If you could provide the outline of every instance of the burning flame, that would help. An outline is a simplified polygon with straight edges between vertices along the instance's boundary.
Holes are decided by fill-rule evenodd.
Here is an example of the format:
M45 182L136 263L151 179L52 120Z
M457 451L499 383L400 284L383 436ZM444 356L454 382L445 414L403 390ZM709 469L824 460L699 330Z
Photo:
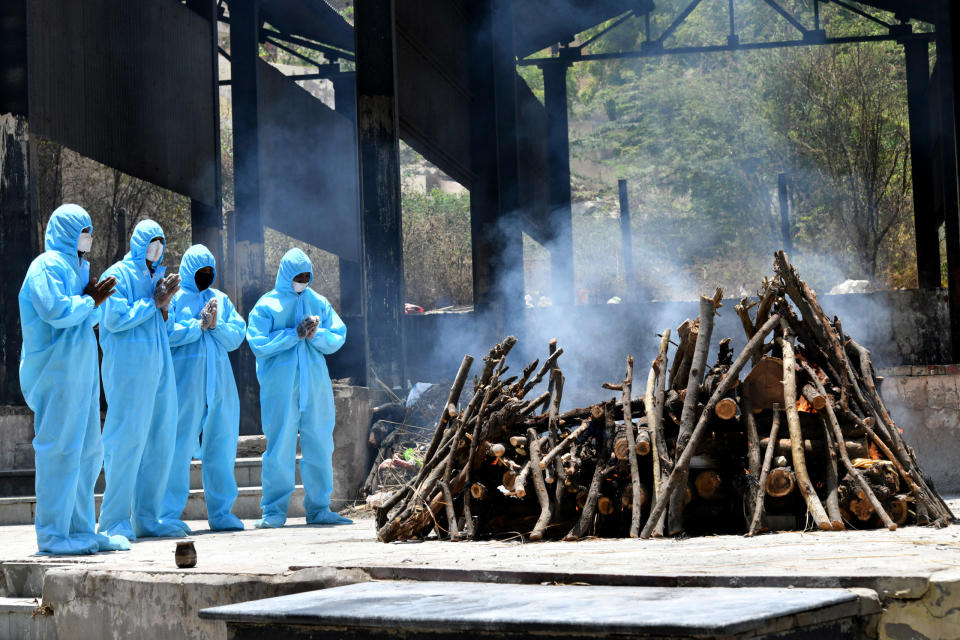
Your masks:
M868 446L870 459L875 460L882 460L883 458L880 451L876 445L871 441Z
M797 411L801 412L814 414L816 411L811 404L807 401L805 397L800 396L797 401Z

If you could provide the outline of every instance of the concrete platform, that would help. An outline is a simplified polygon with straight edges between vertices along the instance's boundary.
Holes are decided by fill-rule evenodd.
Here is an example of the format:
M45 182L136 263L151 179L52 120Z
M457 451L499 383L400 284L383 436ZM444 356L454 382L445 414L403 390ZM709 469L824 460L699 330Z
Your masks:
M868 590L756 588L677 588L544 585L497 585L463 582L371 582L202 610L200 618L225 621L233 640L260 638L270 635L291 639L325 637L327 633L340 638L391 639L399 636L413 640L467 637L526 638L534 634L573 640L603 638L714 639L812 638L815 634L835 640L859 640L871 636L881 609L875 593Z
M61 633L87 623L84 636L123 637L128 633L143 637L227 638L223 622L199 620L197 612L204 608L373 579L531 584L548 583L624 586L699 587L865 588L875 591L884 605L879 637L900 640L919 638L953 640L960 636L960 527L836 532L786 533L754 537L720 536L679 540L586 540L576 543L524 543L517 541L453 543L435 541L388 544L377 543L372 518L341 527L311 527L298 517L282 529L221 533L207 532L205 522L192 522L199 561L195 569L178 570L173 563L175 539L150 539L137 542L131 551L75 558L37 557L33 526L0 527L0 597L42 599ZM960 511L960 500L951 500L951 507Z

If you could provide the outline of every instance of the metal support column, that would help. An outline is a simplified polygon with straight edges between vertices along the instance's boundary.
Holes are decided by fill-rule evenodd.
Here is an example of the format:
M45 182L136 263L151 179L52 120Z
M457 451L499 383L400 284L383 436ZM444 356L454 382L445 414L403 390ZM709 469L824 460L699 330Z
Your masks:
M958 194L956 137L957 121L955 94L957 89L959 68L953 62L953 51L960 36L960 8L951 3L948 9L950 21L937 25L937 53L941 74L942 123L943 139L949 143L943 145L943 167L944 215L946 245L951 347L950 351L952 362L960 362L960 217L960 194Z
M245 317L265 290L264 263L264 234L260 211L259 162L258 74L260 17L259 12L259 0L232 1L230 8L231 62L234 151L234 168L236 231L235 251L238 295L233 300ZM256 433L259 429L259 397L252 352L247 349L237 349L234 363L241 400L241 434Z
M551 297L553 305L572 305L574 300L574 257L572 224L570 163L567 88L566 82L568 65L564 63L543 64L542 69L544 81L544 100L547 119L547 156L550 213L550 225L553 235L549 248L551 252L551 270L552 284Z
M499 250L493 263L494 280L501 306L503 335L513 334L522 339L525 314L522 230L519 220L519 155L517 105L517 76L516 59L514 54L512 4L509 0L489 0L492 62L493 107L496 124L495 128L498 203L497 218L498 222L497 243Z
M214 147L217 151L212 161L215 188L214 203L208 204L191 199L191 221L192 243L205 245L213 254L217 262L218 266L222 265L224 254L222 234L223 223L222 214L221 164L220 149L219 84L218 80L219 72L217 0L190 0L189 6L209 23L209 45L211 53L213 80L210 87L214 102L213 119ZM218 273L218 287L231 294L235 293L226 285L229 278L220 278Z
M31 195L28 128L26 116L0 113L0 251L4 257L0 266L0 306L5 310L0 319L0 404L23 404L18 374L22 338L18 308L18 294L29 264L35 256L38 248L36 213Z
M470 133L471 167L475 177L470 189L470 202L474 312L478 315L487 315L495 306L492 262L496 244L496 217L498 209L495 134L495 120L493 116L492 41L490 30L488 0L477 0L464 5L467 13L469 59L473 62L468 67L471 94L470 113Z
M633 257L633 251L632 232L627 183L626 179L618 179L618 190L620 210L621 245L621 254L625 280L625 289L624 302L636 302L640 297L636 286L636 282Z
M522 228L516 213L519 205L518 190L518 145L516 133L516 72L512 50L512 20L509 3L501 0L476 0L467 4L470 59L471 116L471 165L476 176L471 189L471 223L475 312L484 318L477 325L493 332L482 337L484 341L498 340L511 333L522 339L525 311L524 298Z
M368 380L373 380L373 372L389 387L399 390L405 386L404 292L397 99L396 92L396 46L394 0L356 0L355 7L357 122L358 126L363 275L363 299L366 333L366 356Z
M341 308L340 312L342 316L361 316L363 307L361 293L363 286L362 262L346 260L341 257L339 261L340 302ZM357 113L356 90L356 78L354 73L345 72L334 75L331 79L334 88L335 108L336 112L346 117L356 126Z
M219 268L224 258L222 235L221 206L211 206L199 201L191 199L191 237L192 243L205 245L215 257L218 267L217 287L226 290L228 294L232 293L225 285L219 274Z
M788 255L793 255L793 246L789 207L788 188L789 176L785 173L778 173L778 199L781 221L781 237L783 249Z
M0 2L0 42L3 53L0 62L0 256L0 306L4 311L0 316L0 404L24 404L18 377L22 337L18 309L18 293L29 264L42 247L36 222L36 189L31 180L31 144L28 125L27 58L27 1Z
M930 78L928 41L919 39L911 39L904 42L911 152L914 205L914 215L918 284L919 288L936 288L941 284L938 226L935 216L933 191L932 160L933 146L931 129L929 92Z

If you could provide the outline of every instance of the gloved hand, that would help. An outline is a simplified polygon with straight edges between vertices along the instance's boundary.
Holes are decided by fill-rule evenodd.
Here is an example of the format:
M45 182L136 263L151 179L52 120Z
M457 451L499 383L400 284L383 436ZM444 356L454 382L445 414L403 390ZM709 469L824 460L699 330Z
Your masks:
M306 340L312 340L315 336L319 327L320 321L320 317L315 315L310 317L314 320L313 321L309 331L306 336Z
M298 337L302 339L306 338L309 339L314 336L319 325L319 317L315 315L304 317L298 325L297 330Z
M170 274L156 282L154 293L154 300L157 307L163 309L167 307L174 294L180 289L180 277L176 274Z
M216 298L211 298L206 304L200 314L200 329L215 329L216 327L218 314L218 303Z
M95 279L91 279L83 292L85 295L89 295L94 301L96 308L115 292L116 278L111 276L98 283Z

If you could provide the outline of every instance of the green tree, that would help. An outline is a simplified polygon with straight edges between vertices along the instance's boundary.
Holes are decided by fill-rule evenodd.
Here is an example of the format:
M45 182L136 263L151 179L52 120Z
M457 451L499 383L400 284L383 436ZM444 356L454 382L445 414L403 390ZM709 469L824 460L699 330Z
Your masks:
M445 193L438 188L428 192L408 187L402 193L404 270L407 302L418 304L426 308L435 308L440 303L463 305L472 304L472 253L470 231L469 196Z
M796 207L800 234L805 242L823 244L849 260L854 275L874 279L885 275L898 284L915 276L915 262L907 260L895 265L901 270L899 276L890 275L890 259L912 249L912 242L901 241L909 232L912 192L909 159L909 136L902 49L896 45L885 43L814 49L799 56L796 52L783 53L767 74L766 112L776 131L789 141L796 185Z

